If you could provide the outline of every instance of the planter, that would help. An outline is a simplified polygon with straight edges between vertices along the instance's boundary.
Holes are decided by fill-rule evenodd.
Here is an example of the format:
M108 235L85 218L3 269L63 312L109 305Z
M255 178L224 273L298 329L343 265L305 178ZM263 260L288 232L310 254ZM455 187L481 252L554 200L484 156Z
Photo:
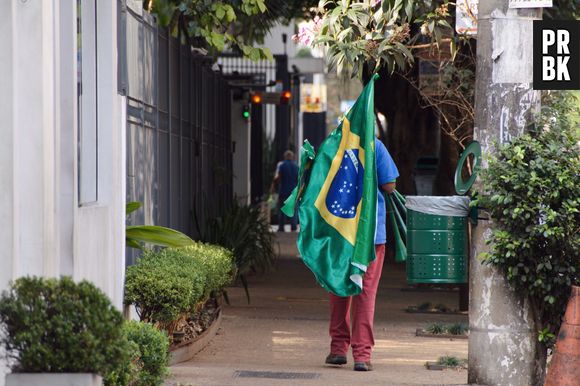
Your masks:
M438 334L434 334L427 331L423 329L417 329L416 332L416 336L421 337L440 338L451 339L449 340L458 339L468 339L468 335L465 334L457 335L446 333Z
M429 370L433 370L440 371L448 369L455 369L453 370L462 369L466 369L466 367L461 365L457 366L452 366L441 364L437 362L427 362L425 367Z
M443 310L431 309L419 309L418 307L414 306L410 306L404 310L408 313L413 313L432 314L436 314L457 315L468 315L468 311L460 311L455 309L451 310L441 311Z
M185 335L185 332L181 331L174 331L173 334L173 342L176 343L180 343L183 339Z
M102 378L98 375L87 373L12 373L6 375L6 386L102 386Z
M210 327L206 330L193 341L182 344L170 349L170 357L169 362L170 366L183 362L188 361L194 357L199 352L205 348L216 334L221 324L222 317L221 310L219 310L217 318L213 322Z

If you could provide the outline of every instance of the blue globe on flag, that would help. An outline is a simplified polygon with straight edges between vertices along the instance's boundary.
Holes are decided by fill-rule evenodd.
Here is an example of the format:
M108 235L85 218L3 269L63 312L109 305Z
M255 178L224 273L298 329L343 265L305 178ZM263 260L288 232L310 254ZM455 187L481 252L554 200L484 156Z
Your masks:
M332 182L326 198L326 202L327 210L335 216L346 219L355 217L358 205L361 199L364 173L364 169L359 159L359 149L348 149L345 152L339 169Z

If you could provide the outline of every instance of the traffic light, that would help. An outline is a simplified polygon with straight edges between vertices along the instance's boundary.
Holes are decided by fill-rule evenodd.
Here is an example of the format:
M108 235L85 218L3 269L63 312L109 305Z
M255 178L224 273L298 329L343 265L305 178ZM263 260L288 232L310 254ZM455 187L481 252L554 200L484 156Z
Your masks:
M250 106L246 104L242 108L242 115L245 120L248 120L250 117Z
M283 91L280 96L280 103L283 104L287 104L290 102L292 94L291 95L291 91L285 90L287 91Z
M254 104L261 104L262 102L262 97L261 93L255 92L251 94L251 102Z
M255 91L251 92L250 97L250 102L255 105L262 104L270 104L275 105L286 104L290 104L292 95L291 91L287 90L286 91L278 92Z

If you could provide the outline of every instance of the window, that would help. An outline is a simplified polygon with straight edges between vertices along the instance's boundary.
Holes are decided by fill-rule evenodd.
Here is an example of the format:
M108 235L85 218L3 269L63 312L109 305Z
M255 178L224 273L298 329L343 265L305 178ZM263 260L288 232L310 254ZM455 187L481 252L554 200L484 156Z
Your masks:
M77 0L77 48L78 124L78 185L79 205L84 205L96 202L98 198L98 136L97 113L97 35L96 30L97 13L96 0Z

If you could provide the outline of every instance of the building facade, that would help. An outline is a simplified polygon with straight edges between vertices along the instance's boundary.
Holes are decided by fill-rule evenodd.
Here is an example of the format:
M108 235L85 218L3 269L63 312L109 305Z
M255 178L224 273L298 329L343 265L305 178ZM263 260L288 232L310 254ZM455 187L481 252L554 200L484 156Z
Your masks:
M122 305L125 244L124 239L125 215L125 100L117 91L117 2L113 0L11 0L5 2L0 18L0 122L0 217L2 223L0 240L3 250L0 260L0 289L5 290L12 279L27 275L54 277L68 275L77 280L88 279L102 289L120 310ZM0 376L0 385L4 384L4 368Z

